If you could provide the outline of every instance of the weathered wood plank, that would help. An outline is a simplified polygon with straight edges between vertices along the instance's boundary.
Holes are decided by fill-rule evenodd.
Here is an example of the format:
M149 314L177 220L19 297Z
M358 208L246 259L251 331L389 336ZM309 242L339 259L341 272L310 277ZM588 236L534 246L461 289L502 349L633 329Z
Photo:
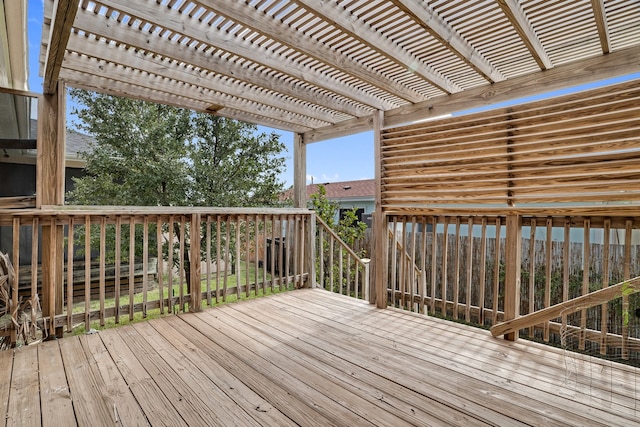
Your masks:
M296 423L303 425L311 425L315 423L324 423L329 424L331 422L313 408L317 405L312 398L297 402L292 396L291 391L279 384L271 381L265 376L265 372L255 368L253 364L236 357L228 352L226 348L208 336L207 330L210 326L196 318L198 329L188 330L191 332L185 335L188 340L203 350L214 360L227 371L233 373L236 378L248 386L261 396L269 396L269 401L274 407ZM178 322L177 330L184 331L184 323L176 318L169 317L162 320L174 325ZM190 325L193 326L194 319L190 318Z
M131 391L152 426L187 426L187 423L165 394L162 389L145 369L142 363L128 346L120 335L120 331L113 329L99 332L100 337Z
M95 370L95 362L87 358L79 337L75 336L60 340L59 343L69 387L71 391L73 403L78 425L82 426L109 425L117 425L118 418L117 413L114 409L114 404L113 400L106 391L107 386L101 376Z
M104 392L113 406L114 415L117 423L127 426L148 426L149 423L118 369L112 358L98 334L80 336L81 342L90 362L94 375L99 376L103 379L105 385Z
M222 422L241 425L259 425L259 423L246 412L239 409L237 404L220 388L206 375L200 369L199 364L195 364L180 355L175 348L175 344L160 336L148 322L133 325L137 333L137 345L143 345L150 354L152 347L161 359L155 359L164 372L168 379L184 381L184 385L189 391L180 393L186 400L195 402L201 401L206 405L207 411L197 411L209 419L213 423L218 424ZM179 382L174 382L174 386L182 389L183 384ZM215 407L215 413L209 413Z
M258 394L215 361L205 349L186 338L183 333L186 325L180 325L180 322L149 322L149 327L154 327L155 333L167 340L174 346L181 356L187 359L207 377L207 381L213 382L214 386L222 390L243 410L258 422L264 425L276 425L280 426L295 425L293 421L276 409L269 401Z
M38 350L38 364L40 387L40 401L42 416L42 426L72 426L77 425L76 418L74 413L71 392L68 385L63 362L59 346L57 341L48 341L40 344Z
M41 420L40 400L38 370L38 346L24 346L15 350L14 354L13 367L6 419L7 426L19 425L24 426L40 426Z
M551 349L547 346L528 343L522 346L502 341L487 342L479 331L461 327L457 332L450 322L434 319L428 324L433 334L422 333L417 338L415 332L425 321L414 313L405 312L399 317L396 309L390 309L359 318L357 330L366 335L385 337L395 333L394 348L399 340L406 345L419 351L416 356L420 358L433 354L432 362L446 364L448 370L459 371L471 366L470 376L475 376L476 371L485 371L484 382L493 383L495 375L507 384L506 388L510 389L512 383L517 383L555 395L559 400L571 396L572 401L558 401L554 398L546 398L546 404L550 401L578 414L583 410L591 416L593 399L599 397L607 410L616 409L632 419L637 413L633 376L638 374L636 369L630 367L628 373L623 374L608 369L609 362L589 358L588 363L577 361L580 366L576 373L584 387L581 392L567 388L564 380L566 372L565 353L560 349ZM343 312L345 316L353 316L354 310L367 313L367 307L360 306L347 299L336 300L297 293L273 302L284 311L299 311L302 319L312 318L308 322L324 323L336 321L339 326L339 312ZM459 339L464 336L465 345L452 348L451 342ZM522 394L544 400L538 392L530 391ZM324 311L318 307L330 308L333 319L323 316ZM518 362L515 366L506 363L507 357L515 357ZM581 409L572 408L579 403L588 407ZM303 326L305 321L298 319L299 327ZM336 303L342 305L341 309L335 310ZM593 370L602 371L602 375L594 374ZM300 304L301 299L313 305ZM419 367L422 362L410 364ZM623 371L628 368L618 365Z
M288 319L275 319L270 316L265 316L266 312L264 308L247 311L235 305L224 309L225 316L217 317L226 322L243 325L241 330L247 330L247 326L259 322L263 328L259 333L247 331L251 338L261 342L296 360L308 360L307 368L332 376L332 380L347 388L353 393L370 400L401 419L416 425L440 425L448 423L459 425L485 425L477 419L464 413L456 411L452 412L446 404L423 395L391 380L381 377L351 360L342 358L329 351L319 352L314 344L300 338L299 334L291 333L295 326L295 321Z
M0 351L0 366L2 367L0 370L0 415L6 418L9 402L9 398L12 378L13 364L14 351ZM0 425L5 425L4 422L0 422Z
M314 360L304 356L292 349L281 350L277 344L265 338L266 334L229 319L224 312L208 313L201 317L208 323L208 318L215 319L215 325L211 326L243 346L242 351L257 355L276 366L285 367L288 373L314 389L318 396L313 399L322 407L324 415L330 419L337 423L341 420L350 424L354 423L364 425L410 425L414 423L400 418L388 411L388 408L378 406L378 398L366 398L354 392L353 388L318 369ZM262 366L271 371L274 369L263 363L256 366ZM359 420L354 414L361 417ZM188 323L192 320L187 318Z

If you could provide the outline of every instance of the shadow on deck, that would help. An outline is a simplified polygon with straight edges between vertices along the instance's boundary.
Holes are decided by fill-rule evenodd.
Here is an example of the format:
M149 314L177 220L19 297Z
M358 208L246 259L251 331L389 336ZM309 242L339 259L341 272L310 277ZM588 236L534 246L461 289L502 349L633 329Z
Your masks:
M203 425L381 425L390 426L413 425L609 425L634 425L640 422L639 369L570 353L522 340L512 343L490 337L490 332L393 309L379 310L364 302L321 290L304 289L219 307L195 314L183 314L26 347L0 353L0 400L8 425Z

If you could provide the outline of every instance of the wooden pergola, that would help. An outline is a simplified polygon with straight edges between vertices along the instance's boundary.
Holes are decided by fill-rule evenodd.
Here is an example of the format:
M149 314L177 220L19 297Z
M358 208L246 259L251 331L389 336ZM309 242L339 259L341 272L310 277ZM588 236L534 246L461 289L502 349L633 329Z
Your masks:
M201 0L142 0L138 2L123 0L46 0L41 61L44 86L41 182L58 184L40 188L38 206L63 204L62 165L64 116L62 92L65 85L174 105L295 132L295 204L304 207L306 144L373 129L376 141L377 217L382 218L384 210L431 205L430 200L405 200L403 205L394 204L392 191L398 184L388 172L394 160L380 147L383 130L460 111L576 86L640 71L640 8L635 1L571 0L549 2L504 0L463 1L353 0L319 2L302 0ZM504 208L513 207L513 200L496 198L479 203L503 203ZM377 238L384 239L383 222L378 220ZM407 169L424 177L424 170ZM518 188L513 180L507 193Z
M626 360L640 356L640 335L629 332L640 320L630 315L640 284L640 126L640 79L632 75L640 71L640 4L633 0L102 0L46 0L41 56L43 95L12 89L8 94L38 98L36 203L27 209L0 209L0 227L10 230L13 264L24 264L20 246L29 243L31 268L25 289L12 286L10 306L17 307L26 295L33 304L22 315L51 335L114 318L115 323L152 310L179 314L90 336L73 337L0 354L8 369L0 372L0 402L8 423L29 411L35 424L92 422L125 420L147 424L275 423L368 425L373 424L491 424L626 425L638 421L638 369L592 358L579 361L575 374L580 385L567 394L565 353L528 342L512 343L521 334L549 342L552 335L575 339L577 349ZM69 86L173 105L294 132L294 209L250 209L171 207L64 207L65 88ZM374 132L376 196L371 288L368 265L305 207L306 145L369 130ZM129 249L129 266L134 265L136 239L142 242L145 273L150 252L170 251L180 263L179 277L159 278L153 298L143 277L139 302L135 301L133 268L123 275L121 248ZM185 313L233 296L255 296L299 287L322 288L375 303L379 309L351 298L309 289L220 308L218 313ZM231 253L247 263L234 285L209 280L216 275L196 262L182 269L187 258L227 263ZM110 231L115 237L113 300L106 304L106 247ZM423 316L428 313L489 327L508 340L490 340L486 331ZM84 268L80 273L73 263L79 233L84 245ZM206 290L182 286L186 274L190 283L206 283ZM83 275L83 289L68 285ZM16 327L2 332L15 342ZM163 230L178 230L179 237L163 236ZM199 233L186 249L185 235ZM601 82L614 77L624 81L603 86ZM18 390L35 391L24 400ZM97 261L96 278L88 266ZM39 314L32 302L43 303Z

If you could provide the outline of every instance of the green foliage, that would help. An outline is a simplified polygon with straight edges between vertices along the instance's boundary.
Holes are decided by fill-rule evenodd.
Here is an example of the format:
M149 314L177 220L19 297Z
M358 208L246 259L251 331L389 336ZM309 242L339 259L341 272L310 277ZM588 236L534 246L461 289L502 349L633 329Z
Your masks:
M258 126L169 106L99 94L74 88L70 93L72 98L79 106L75 112L81 121L76 127L96 137L96 145L91 151L81 154L86 161L86 176L74 179L76 188L67 195L71 204L161 206L273 206L278 204L278 196L284 185L277 179L284 167L285 158L280 155L285 149L277 134L258 133Z
M336 224L335 220L339 207L337 203L328 199L326 195L326 188L322 185L318 185L318 192L310 196L311 202L311 207L316 213L328 226L332 228L345 243L351 247L358 240L363 238L367 227L366 224L358 220L356 214L357 208L353 208L344 212L343 216Z
M354 243L365 237L366 224L357 220L356 208L344 212L343 217L336 223L335 219L339 208L337 203L328 199L326 195L326 188L319 184L317 193L311 195L311 207L316 213L350 248L354 249ZM355 267L352 258L349 262L349 255L343 250L342 257L343 270L340 275L338 260L340 256L339 245L335 244L333 248L333 254L334 264L330 263L331 257L331 247L327 241L320 242L324 263L323 269L324 273L323 283L330 285L330 278L333 277L335 281L332 285L334 292L345 293L353 283L355 279ZM320 266L316 265L317 274L320 274ZM360 276L365 273L359 271ZM318 258L315 263L320 263ZM363 253L357 253L361 257ZM352 290L351 295L355 296Z

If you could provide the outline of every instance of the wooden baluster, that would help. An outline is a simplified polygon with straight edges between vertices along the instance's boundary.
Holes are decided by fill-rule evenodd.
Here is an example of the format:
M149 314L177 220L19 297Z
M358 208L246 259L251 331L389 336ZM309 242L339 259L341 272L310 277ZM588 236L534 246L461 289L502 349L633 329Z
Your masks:
M447 314L447 302L448 272L448 251L449 243L448 234L449 218L445 216L443 219L443 233L442 256L442 267L441 284L442 310L441 315L446 316Z
M497 217L495 225L495 251L494 258L493 283L492 296L493 300L492 309L492 325L497 323L498 318L499 298L500 272L501 235L501 218ZM511 250L515 248L516 243L514 241L512 247L508 248Z
M318 243L319 247L318 251L319 261L319 285L321 288L325 288L324 277L324 228L321 224L318 230Z
M478 305L479 309L478 321L480 325L484 325L484 316L485 298L486 276L486 263L487 237L486 239L487 231L487 218L483 216L481 226L481 243L480 266L480 280L479 297L479 301Z
M211 289L212 291L211 280L211 262L212 264L211 247L212 234L211 225L211 216L207 214L206 219L206 228L205 232L206 238L206 293L207 306L211 306L212 302Z
M584 219L583 256L583 266L582 289L582 295L585 295L589 293L590 274L590 265L591 261L590 250L590 219ZM580 324L579 347L580 350L585 350L586 345L585 342L587 323L587 310L583 309L580 314L581 318Z
M458 319L459 290L460 274L460 240L461 218L456 216L455 225L455 234L454 257L454 270L453 293L453 315L454 319Z
M471 321L471 300L472 294L473 272L473 246L474 242L473 233L474 219L470 216L468 219L468 236L467 259L467 271L466 294L465 319L466 323Z
M280 227L281 229L279 221L276 221L276 215L271 215L271 229L270 258L270 271L271 279L270 284L272 293L275 292L275 284L276 278L275 265L275 261L278 256L276 252L276 246L275 242L276 238L276 228Z
M432 256L431 263L430 305L429 310L432 315L435 314L436 299L435 298L436 289L437 273L437 217L433 215L431 224L432 226L432 239L431 254Z
M410 278L409 282L410 288L410 306L411 311L415 311L415 295L417 294L416 289L416 282L417 278L415 268L416 270L416 255L417 233L417 226L416 217L412 215L411 226L412 236L410 252L410 260L409 258L410 266Z
M221 257L221 248L222 246L221 241L222 237L221 228L222 217L220 215L216 215L216 284L215 301L217 305L219 303L220 285L220 279ZM225 262L225 272L227 266Z
M67 279L66 277L67 285L66 305L67 313L67 332L72 332L73 328L73 305L74 303L73 298L74 280L73 276L74 254L74 217L70 215L67 233ZM37 246L37 232L33 237L34 244ZM32 265L36 265L37 265L37 252L36 250L35 260L35 264L32 258Z
M226 301L228 290L228 279L230 264L230 245L231 227L232 219L228 214L225 218L226 225L225 230L225 244L224 261L225 271L223 279L223 302L227 302Z
M425 300L427 293L427 282L426 269L427 247L427 216L422 216L421 226L422 228L421 251L421 258L420 291L420 298L419 305L418 309L421 314L425 314Z
M628 360L629 356L629 329L628 322L631 315L629 312L629 296L623 292L622 299L622 327L621 358L624 360ZM633 225L633 221L629 219L625 223L625 237L624 268L624 281L631 279L631 253Z
M19 277L20 263L20 220L18 217L14 217L12 223L12 262L14 269L14 279L11 290L11 303L14 308L18 306L19 299L18 296L20 275ZM14 323L12 326L10 340L13 346L17 341L17 330ZM14 322L17 322L18 310L12 311L11 315ZM53 333L54 329L52 324L49 331ZM43 306L43 311L48 309ZM53 324L53 317L50 322ZM35 267L37 270L37 262ZM51 294L50 296L47 298L51 298Z
M85 217L85 263L84 267L85 277L84 299L85 305L84 309L85 323L85 330L87 333L90 329L90 312L91 290L91 241L90 243L91 235L91 217L87 214Z
M120 304L121 290L121 257L122 255L121 250L122 238L121 234L122 230L122 218L118 215L115 220L115 246L114 275L115 273L114 282L115 289L114 289L115 319L116 324L120 323L120 310L121 302Z
M163 234L162 217L158 215L156 222L156 232L157 254L157 280L158 284L159 304L159 308L160 314L165 314L164 295L164 281L163 276L164 276L163 253Z
M191 285L189 290L191 299L190 301L189 308L190 312L196 312L201 311L202 306L201 275L201 215L198 213L192 213L190 220L190 253L188 254L190 259L190 278L189 282Z
M106 219L104 216L100 218L100 237L99 260L99 308L100 306L99 318L100 326L104 328L105 322L105 313L106 283Z
M504 318L508 320L514 319L519 316L520 296L521 251L522 241L521 235L522 227L522 218L518 215L507 215L506 222L506 242L505 247L506 251L505 268ZM506 340L515 341L518 337L518 331L504 335ZM496 227L496 237L499 241L499 227ZM499 259L499 252L497 249L496 259ZM497 298L495 304L497 307Z
M536 219L532 217L530 228L530 235L529 258L529 285L528 294L529 302L528 313L532 313L535 309L535 270L536 264L535 259L536 237L535 239L536 229ZM533 326L529 328L528 333L529 337L533 337L535 328Z
M148 215L145 215L143 221L143 258L142 262L143 266L142 286L143 300L142 313L144 318L148 317L147 316L148 292L148 274L149 266L148 262L149 256L149 219Z
M31 237L32 241L31 243L32 247L31 260L31 290L30 294L31 302L31 322L30 333L35 335L37 318L37 307L35 302L38 297L37 289L38 281L38 254L39 220L36 216L32 219L31 230L32 230ZM19 271L19 265L14 269ZM37 266L34 269L33 266Z
M546 221L546 244L545 253L546 257L545 278L544 301L543 309L550 306L550 301L552 269L552 235L553 219L549 216ZM543 326L543 340L548 343L549 340L549 322L545 322Z
M603 249L602 282L602 287L605 288L609 286L610 277L610 262L609 264L610 251L611 219L607 218L604 220L603 237ZM609 316L608 309L608 302L601 305L601 334L600 355L607 355L608 335L608 320Z
M128 278L129 311L129 321L133 320L134 316L134 294L135 278L134 274L135 254L135 233L136 229L135 218L132 214L129 221L129 255Z

